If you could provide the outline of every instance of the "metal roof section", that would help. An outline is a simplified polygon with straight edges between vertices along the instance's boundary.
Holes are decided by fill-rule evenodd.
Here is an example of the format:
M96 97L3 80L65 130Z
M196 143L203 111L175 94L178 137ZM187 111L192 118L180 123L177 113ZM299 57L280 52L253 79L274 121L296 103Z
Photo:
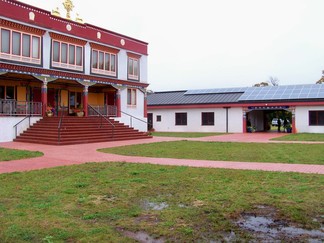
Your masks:
M148 95L148 105L178 105L201 104L217 104L234 103L238 102L238 100L242 93L222 93L214 94L216 93L206 94L187 94L186 95L187 91L174 91L170 92L159 92L153 93Z
M149 94L148 97L148 105L178 105L201 104L218 104L237 103L254 102L273 101L304 100L324 100L324 85L320 84L307 84L305 85L287 85L277 86L255 87L231 88L204 89L181 91L158 92Z
M189 95L206 94L210 94L233 93L240 93L244 92L249 88L247 87L238 87L236 88L226 88L208 89L190 90L188 90L185 94L185 95Z
M310 84L308 85L294 85L276 86L256 87L252 87L248 88L240 98L239 101L269 101L274 100L272 101L281 100L296 100L319 99L324 99L324 85L318 84Z

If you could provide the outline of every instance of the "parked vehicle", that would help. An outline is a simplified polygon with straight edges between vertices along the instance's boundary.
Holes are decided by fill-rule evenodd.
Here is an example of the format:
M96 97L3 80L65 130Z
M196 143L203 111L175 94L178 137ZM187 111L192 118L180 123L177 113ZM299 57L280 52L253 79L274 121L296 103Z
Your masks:
M278 126L278 118L273 118L271 123L273 127L274 126ZM281 119L280 118L281 126L283 126L284 121Z

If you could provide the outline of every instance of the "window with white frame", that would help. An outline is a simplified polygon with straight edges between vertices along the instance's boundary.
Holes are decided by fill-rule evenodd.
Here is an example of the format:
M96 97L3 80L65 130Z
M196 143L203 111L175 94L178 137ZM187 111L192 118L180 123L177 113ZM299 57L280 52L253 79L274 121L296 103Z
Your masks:
M116 54L93 49L92 52L92 70L91 68L92 73L94 73L112 76L116 77Z
M1 31L0 32L1 37L0 38L1 43L0 44L0 57L5 59L35 64L41 64L41 36L24 32L0 27Z
M130 106L136 106L136 89L127 89L127 105Z
M84 70L83 69L83 46L78 45L64 42L57 40L53 40L52 43L52 66L55 67L80 71Z
M130 57L129 55L128 60L128 79L134 80L138 81L139 79L139 60L138 58Z

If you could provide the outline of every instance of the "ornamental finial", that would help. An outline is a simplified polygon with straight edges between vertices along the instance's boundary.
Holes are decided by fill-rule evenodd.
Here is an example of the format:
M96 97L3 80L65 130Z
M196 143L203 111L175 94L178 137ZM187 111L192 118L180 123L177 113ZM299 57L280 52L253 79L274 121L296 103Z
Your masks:
M63 5L66 11L67 11L66 16L67 19L71 19L70 12L73 10L74 6L71 0L65 0L63 3Z

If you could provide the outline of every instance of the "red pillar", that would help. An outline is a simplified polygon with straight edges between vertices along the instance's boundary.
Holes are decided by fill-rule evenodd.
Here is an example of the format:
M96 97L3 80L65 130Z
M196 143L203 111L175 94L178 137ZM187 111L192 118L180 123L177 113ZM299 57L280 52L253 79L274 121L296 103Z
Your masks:
M295 108L293 108L291 112L292 112L292 133L297 133L296 125L295 118Z
M84 116L87 117L88 115L88 86L84 86L83 93L83 102Z
M144 118L147 118L147 95L145 92L144 97Z
M116 100L117 112L116 117L121 117L121 103L120 92L121 91L117 90L116 95Z
M42 109L42 116L44 117L46 113L47 105L47 81L43 81L42 87L41 89L41 93Z
M247 125L246 116L246 112L243 108L243 133L246 133L247 131Z

